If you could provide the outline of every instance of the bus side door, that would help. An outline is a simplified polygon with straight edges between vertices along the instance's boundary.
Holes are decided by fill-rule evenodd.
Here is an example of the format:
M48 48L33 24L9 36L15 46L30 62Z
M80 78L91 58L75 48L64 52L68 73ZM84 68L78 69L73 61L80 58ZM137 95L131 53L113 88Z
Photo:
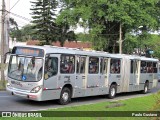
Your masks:
M140 71L141 73L140 68L140 61L138 60L133 60L133 68L132 79L133 81L132 82L133 84L132 91L136 91L139 90L140 76Z
M51 54L51 56L50 54L48 58L47 56L45 60L44 73L44 88L52 89L56 89L57 88L58 74L58 61L59 55L53 54Z
M154 78L153 79L154 76L153 63L148 61L147 62L147 69L146 76L146 80L149 80L150 85L149 86L151 89L152 87L153 80Z
M110 70L109 79L109 83L110 85L114 82L118 85L119 85L120 84L122 75L121 74L121 63L122 65L121 60L120 58L111 58L110 63ZM119 90L119 86L118 86L117 87L117 92L121 91Z
M74 97L80 97L85 96L86 82L87 78L86 77L87 75L87 71L86 66L87 68L86 64L87 66L86 61L86 56L77 56L76 59L76 75L75 84L75 88Z
M104 94L108 93L108 83L109 71L108 73L109 69L109 66L108 68L109 64L109 58L100 58L100 72L99 87L99 94Z
M92 58L92 56L88 58L88 70L87 81L86 96L98 95L99 89L99 83L100 75L99 70L100 72L99 67L99 57L95 57L93 56Z

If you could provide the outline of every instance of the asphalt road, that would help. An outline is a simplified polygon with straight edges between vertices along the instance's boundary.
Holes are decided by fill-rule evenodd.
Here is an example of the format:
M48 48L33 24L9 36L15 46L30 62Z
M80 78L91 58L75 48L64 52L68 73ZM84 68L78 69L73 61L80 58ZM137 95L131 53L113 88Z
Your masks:
M15 96L10 95L8 92L4 91L0 91L0 111L32 111L43 110L51 108L57 108L69 106L75 106L79 105L90 104L105 101L112 101L126 99L138 97L145 96L152 94L160 90L160 81L158 84L158 87L151 90L150 90L148 94L140 94L139 92L125 93L118 94L115 99L109 99L103 96L98 96L90 97L76 98L71 100L73 101L69 104L64 106L58 104L56 100L46 101L39 102L35 101L33 101L22 98Z

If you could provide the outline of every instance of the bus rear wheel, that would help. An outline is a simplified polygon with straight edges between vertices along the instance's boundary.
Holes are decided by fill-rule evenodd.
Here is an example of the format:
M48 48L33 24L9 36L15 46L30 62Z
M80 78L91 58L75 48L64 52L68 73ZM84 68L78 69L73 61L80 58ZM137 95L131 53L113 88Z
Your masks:
M71 100L71 90L68 88L66 87L62 89L59 101L59 104L64 105L68 104Z
M116 85L113 84L110 86L109 93L108 97L111 99L113 99L115 97L117 88Z
M149 83L147 81L144 86L144 90L143 88L142 93L144 94L148 93L149 85Z

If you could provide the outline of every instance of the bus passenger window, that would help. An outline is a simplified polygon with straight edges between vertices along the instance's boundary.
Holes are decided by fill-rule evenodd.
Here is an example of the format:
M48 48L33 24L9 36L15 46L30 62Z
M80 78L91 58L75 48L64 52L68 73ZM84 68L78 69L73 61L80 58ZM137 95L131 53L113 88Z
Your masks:
M86 58L85 57L81 57L80 62L80 73L85 73L85 68Z
M104 66L105 68L104 63L104 59L102 57L100 60L100 73L102 74L104 70Z
M94 74L99 72L99 58L94 57L90 57L89 60L89 73Z
M48 57L50 58L46 58L45 65L45 72L44 70L45 74L45 79L47 79L57 74L58 70L58 58L54 57Z
M103 66L103 74L106 74L107 73L108 63L108 59L104 59Z
M153 73L157 73L158 69L157 71L157 63L155 62L153 62Z
M120 73L120 65L121 67L120 59L111 59L110 68L110 73L115 74Z
M77 73L83 74L84 72L85 74L85 69L86 57L80 56L82 57L78 57L77 62Z
M77 66L76 67L76 73L79 73L80 59L80 57L78 57L76 61Z
M134 70L133 64L133 60L130 61L130 67L131 65L130 69L130 73L133 73L133 68Z
M130 65L131 66L130 69L130 73L137 73L138 72L137 68L138 70L137 66L138 68L137 61L135 60L131 60Z
M68 73L66 74L70 73L74 73L75 69L75 57L71 55L61 55L61 59L60 68L60 72L63 73Z
M146 73L147 72L147 68L146 63L145 61L141 61L141 73Z
M152 62L147 62L147 73L153 73L153 66Z

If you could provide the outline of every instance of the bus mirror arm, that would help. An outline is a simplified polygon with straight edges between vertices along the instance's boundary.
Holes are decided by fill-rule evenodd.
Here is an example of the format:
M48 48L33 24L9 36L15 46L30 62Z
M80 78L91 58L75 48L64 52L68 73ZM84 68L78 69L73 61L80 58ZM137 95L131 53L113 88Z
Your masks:
M7 56L11 54L11 52L7 52L8 53L5 53L4 58L4 62L5 64L7 60Z

